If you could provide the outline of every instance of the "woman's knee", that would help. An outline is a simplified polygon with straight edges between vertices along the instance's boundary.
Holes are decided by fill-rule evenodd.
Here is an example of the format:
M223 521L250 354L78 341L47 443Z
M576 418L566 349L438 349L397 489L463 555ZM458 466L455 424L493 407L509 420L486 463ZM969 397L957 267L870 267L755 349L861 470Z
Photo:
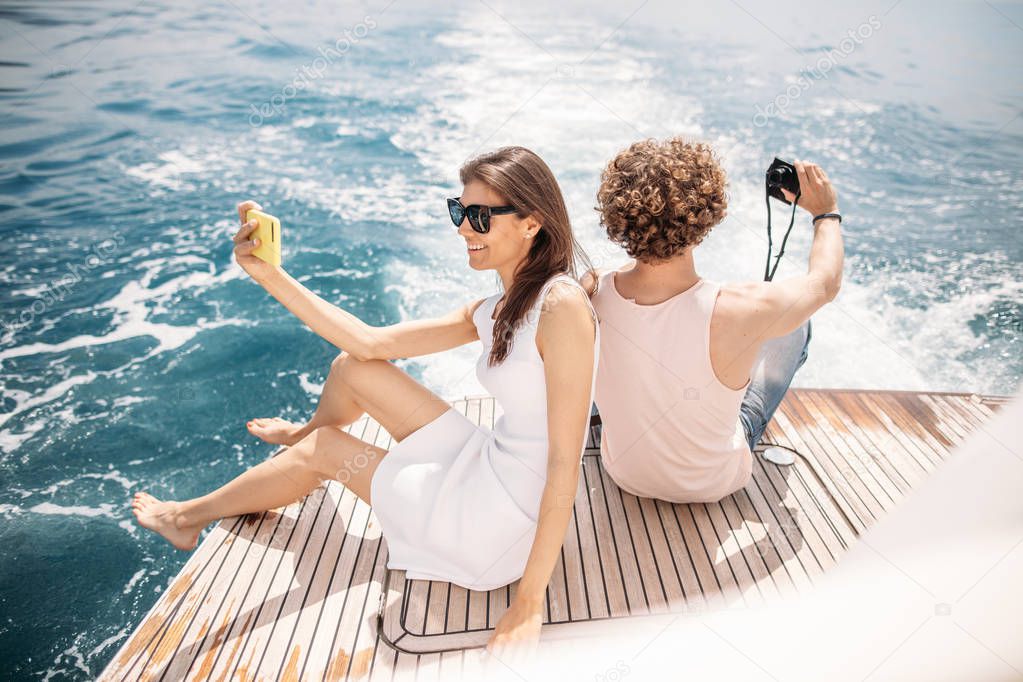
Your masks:
M331 364L331 373L340 373L348 362L354 359L351 354L345 351L341 351L333 360Z
M308 471L318 474L323 478L330 478L330 465L324 452L327 447L330 436L327 430L337 428L330 426L316 428L289 448L287 454L296 462Z
M379 371L380 364L389 365L388 361L377 359L361 360L343 350L332 362L332 370L349 385L356 385L361 379Z
M341 351L332 362L331 367L331 373L347 384L351 384L354 377L359 373L361 361L346 351Z
M323 479L331 479L346 483L351 477L375 466L385 451L370 444L359 441L334 426L324 426L315 429L289 449L298 462L308 470L317 474Z
M382 363L390 364L385 360L360 360L347 351L342 351L330 364L330 370L338 373L348 378L356 377L362 374L367 370Z

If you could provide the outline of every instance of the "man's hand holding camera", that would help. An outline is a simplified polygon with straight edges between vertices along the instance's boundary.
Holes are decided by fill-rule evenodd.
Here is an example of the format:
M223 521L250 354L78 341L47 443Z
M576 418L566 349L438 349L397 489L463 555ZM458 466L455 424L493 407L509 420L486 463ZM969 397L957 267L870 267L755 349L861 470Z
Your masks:
M796 161L792 164L796 167L799 183L800 195L796 204L814 216L831 213L838 213L837 194L830 180L824 170L815 164ZM788 201L793 201L795 195L783 188L782 192Z

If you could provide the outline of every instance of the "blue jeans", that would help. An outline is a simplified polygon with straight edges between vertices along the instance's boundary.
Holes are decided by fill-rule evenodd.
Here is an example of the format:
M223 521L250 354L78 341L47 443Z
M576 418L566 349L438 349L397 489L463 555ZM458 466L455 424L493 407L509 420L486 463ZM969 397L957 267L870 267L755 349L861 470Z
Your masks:
M786 336L771 339L764 343L751 370L751 380L740 406L739 418L742 424L751 450L757 445L773 415L784 397L796 372L806 360L811 333L811 322L807 322ZM594 403L591 407L591 415L600 415Z
M770 339L763 344L751 372L751 380L741 404L739 418L742 423L751 450L756 446L766 429L767 425L784 397L796 372L806 360L811 333L811 325L809 320L801 326L785 336Z

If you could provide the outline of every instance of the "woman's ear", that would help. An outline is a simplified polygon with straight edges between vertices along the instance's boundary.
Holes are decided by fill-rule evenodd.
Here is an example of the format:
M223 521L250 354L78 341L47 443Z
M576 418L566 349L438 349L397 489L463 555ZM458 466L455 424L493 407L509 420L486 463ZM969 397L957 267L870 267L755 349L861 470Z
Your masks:
M534 213L527 217L525 221L525 225L524 238L531 238L535 237L537 232L542 228L542 222L538 214Z

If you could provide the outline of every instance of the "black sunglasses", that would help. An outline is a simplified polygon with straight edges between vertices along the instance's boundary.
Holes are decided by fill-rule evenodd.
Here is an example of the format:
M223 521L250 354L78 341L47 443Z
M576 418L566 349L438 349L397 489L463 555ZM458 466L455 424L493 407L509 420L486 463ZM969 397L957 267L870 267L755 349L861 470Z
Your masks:
M465 206L456 198L448 198L447 202L450 217L455 226L459 227L463 221L467 217L473 229L480 233L487 233L490 228L490 216L497 215L516 213L517 209L510 205L494 207L476 204Z

